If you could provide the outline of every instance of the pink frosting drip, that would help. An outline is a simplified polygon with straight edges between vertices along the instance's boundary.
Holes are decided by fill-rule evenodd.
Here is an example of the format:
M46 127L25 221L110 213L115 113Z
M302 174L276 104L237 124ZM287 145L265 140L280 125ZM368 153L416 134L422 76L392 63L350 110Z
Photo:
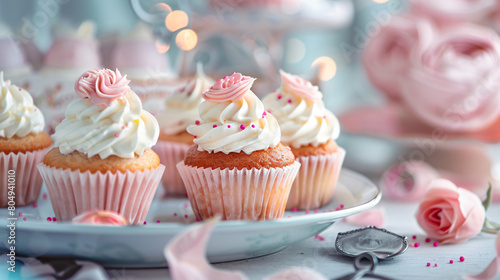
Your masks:
M126 219L121 215L115 212L111 211L90 210L85 212L82 214L73 218L72 222L76 224L89 224L110 225L127 225L128 223Z
M117 70L113 71L109 69L102 69L90 70L81 75L75 84L75 91L79 97L85 99L89 98L95 104L110 105L115 99L122 98L131 88L127 85L131 82Z
M282 81L282 85L284 90L300 97L303 98L314 101L321 100L322 96L321 92L308 81L301 78L297 76L287 73L282 70L280 70Z
M229 101L235 101L239 100L249 91L255 80L255 78L244 76L240 73L234 72L231 76L227 76L222 79L217 80L213 86L203 93L204 100L220 102Z

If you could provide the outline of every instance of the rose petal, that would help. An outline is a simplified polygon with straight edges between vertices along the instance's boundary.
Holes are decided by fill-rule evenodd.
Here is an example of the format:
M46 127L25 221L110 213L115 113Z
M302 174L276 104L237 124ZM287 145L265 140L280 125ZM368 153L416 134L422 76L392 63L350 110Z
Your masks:
M371 226L382 227L385 221L385 212L381 209L376 208L374 209L368 210L355 215L349 216L344 219L345 222L358 226Z
M500 257L496 257L496 258L492 260L490 264L486 267L484 271L476 275L471 276L467 276L463 277L466 279L475 280L481 280L492 279L496 276L498 275L498 271L500 270Z

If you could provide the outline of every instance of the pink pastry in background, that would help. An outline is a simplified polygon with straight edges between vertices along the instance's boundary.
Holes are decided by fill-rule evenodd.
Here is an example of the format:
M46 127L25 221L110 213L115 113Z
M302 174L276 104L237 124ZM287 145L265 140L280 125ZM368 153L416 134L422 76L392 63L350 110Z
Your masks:
M417 221L421 228L427 233L429 237L443 243L459 243L464 242L480 233L485 219L485 210L480 199L473 193L463 188L459 188L449 180L443 179L436 179L430 184L429 189L425 194L416 214Z
M0 23L0 71L3 71L6 78L10 79L31 73L31 68L27 62L24 52L20 45L15 41L12 33L10 29L4 24Z
M426 191L431 182L439 177L438 172L432 167L426 163L421 161L405 161L392 166L382 175L381 186L385 196L395 200L404 201L415 201L421 199Z
M478 22L486 18L495 7L498 1L496 0L443 0L411 0L411 13L417 16L429 18L431 20L441 27L445 27L454 26L462 23L471 22Z
M420 50L414 60L407 78L402 87L402 96L407 108L417 117L428 125L448 131L465 132L473 132L486 128L498 119L500 112L500 38L494 31L488 28L472 25L468 25L444 32L426 49Z
M401 97L401 83L412 63L412 56L416 53L428 47L434 38L434 29L431 23L425 19L409 16L397 16L392 19L390 23L381 27L379 32L369 40L362 56L362 61L369 79L373 85L391 100L399 100Z
M112 52L109 66L112 69L118 68L132 80L144 80L156 78L164 78L172 76L167 55L157 51L156 46L156 40L150 27L143 22L139 22L133 30L127 35L116 41Z
M79 75L89 69L101 68L101 60L99 52L99 45L95 38L95 27L92 22L86 21L81 24L77 30L72 29L69 24L60 24L55 30L55 40L45 56L42 74L67 77L72 80L76 79Z
M127 220L121 215L115 212L111 211L90 210L83 213L77 216L72 219L72 223L77 224L84 224L105 225L110 225L123 226L128 224Z

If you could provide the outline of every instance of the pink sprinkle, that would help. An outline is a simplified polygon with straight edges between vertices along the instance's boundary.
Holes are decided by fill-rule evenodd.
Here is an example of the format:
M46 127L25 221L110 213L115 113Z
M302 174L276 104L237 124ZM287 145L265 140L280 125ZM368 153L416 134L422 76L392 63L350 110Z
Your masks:
M278 100L282 98L282 95L279 95L277 96Z
M263 116L266 116L267 114L267 112L265 110L263 113Z
M416 245L414 243L410 243L409 245L410 247L414 247Z
M184 218L188 218L188 215L186 214L185 213Z
M197 119L195 122L196 125L199 125L200 123L199 119L198 121Z
M33 203L33 207L36 208L37 207L37 203Z
M55 216L54 218L53 216L52 221L56 222L57 220Z
M317 235L314 237L320 241L324 241L325 239L325 238L318 234L319 235Z
M216 128L218 126L214 124L213 127L214 128Z
M160 223L160 220L157 220L157 223Z
M431 264L429 263L427 263L427 267L430 267Z
M319 209L315 209L315 211L313 212L318 213L319 211Z
M272 91L273 93L277 91L275 90Z
M228 124L227 128L231 128L230 124L229 126Z
M291 104L292 102L292 100L290 99L288 99L288 103Z
M433 245L434 247L438 247L439 243L438 245L438 242L434 242Z
M306 210L305 213L305 214L309 214L310 212L310 210Z
M417 238L416 235L413 235L412 238L415 239Z
M434 265L436 268L438 266L436 262Z
M51 217L47 217L46 221L47 220L48 221L52 221Z
M297 208L293 208L292 211L295 212L297 211Z
M243 125L240 125L240 129L244 130L246 128L245 125L241 124Z
M26 221L26 217L25 218L24 216L23 221Z
M419 241L418 243L417 241L414 245L416 246L414 247L419 247L420 245Z
M173 216L176 217L177 215L177 213L174 213Z
M122 129L125 129L125 126L122 126Z
M47 193L43 193L43 199L47 199Z
M427 238L426 237L425 242L429 243L427 242L430 242L430 238Z
M22 212L19 212L18 215L21 216L22 216Z
M196 222L199 222L199 218L197 216L196 218Z
M186 202L184 205L185 210L186 209L188 208L188 204Z
M326 115L324 115L323 118L326 119Z
M19 91L21 91L21 88L19 88Z
M119 137L119 133L115 133L114 135L115 137Z
M465 259L462 255L460 258L461 263L462 262L466 261L465 260Z
M36 112L37 110L35 107L34 111Z
M344 208L344 204L340 204L339 208L340 207L342 210Z
M147 223L145 220L143 224L146 225Z
M251 125L253 129L254 127L255 129L255 125L254 124Z
M450 260L450 264L453 264L454 261L452 260Z
M194 134L194 138L197 138L196 134L195 136Z
M342 208L338 207L334 210L337 211L342 210L340 209Z
M269 113L273 112L271 110L267 110L268 114Z

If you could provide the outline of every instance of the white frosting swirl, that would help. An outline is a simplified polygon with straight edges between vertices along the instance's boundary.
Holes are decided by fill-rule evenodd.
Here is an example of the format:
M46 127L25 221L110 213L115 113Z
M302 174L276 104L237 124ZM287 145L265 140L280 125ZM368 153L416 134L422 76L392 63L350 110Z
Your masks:
M277 121L272 115L265 112L263 104L255 94L249 90L239 101L225 101L221 102L213 101L204 101L200 106L199 111L201 122L199 125L189 125L186 131L195 136L194 143L199 145L197 150L211 152L222 152L226 154L233 152L238 153L242 151L247 154L251 153L258 150L264 150L270 147L275 147L280 141L280 129Z
M23 137L31 133L38 133L43 131L44 127L44 118L41 112L33 103L33 99L27 91L15 85L13 85L8 81L4 81L3 76L3 72L0 72L0 137L11 138L14 136Z
M202 93L212 85L215 81L206 76L202 71L198 71L196 76L186 84L186 86L167 98L165 104L165 111L161 113L158 117L161 132L167 135L174 135L186 130L187 126L193 124L200 119L198 110L200 105L203 101Z
M116 99L108 106L95 104L89 99L78 99L69 104L66 110L66 118L55 128L55 133L52 137L56 146L57 146L62 154L68 154L74 151L78 151L87 154L89 158L99 154L101 160L113 155L123 158L133 158L136 154L140 156L147 149L152 147L156 142L159 136L159 127L157 121L151 114L146 111L142 110L142 104L139 98L131 89L123 98Z
M340 125L338 119L328 110L325 107L322 100L315 101L302 98L292 93L286 92L281 88L264 98L263 102L267 110L275 116L279 123L281 130L281 139L284 144L297 148L302 146L311 144L316 147L338 137L340 133Z

